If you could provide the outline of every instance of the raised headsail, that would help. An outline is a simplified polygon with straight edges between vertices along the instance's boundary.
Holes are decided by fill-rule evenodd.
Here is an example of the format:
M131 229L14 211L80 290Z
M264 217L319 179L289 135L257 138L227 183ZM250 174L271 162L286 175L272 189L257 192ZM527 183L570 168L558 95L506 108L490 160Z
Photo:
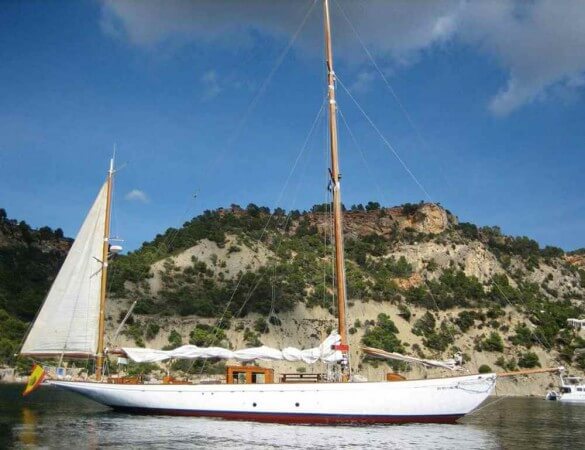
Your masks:
M62 355L68 357L76 357L93 356L97 353L98 343L101 287L102 251L104 240L107 207L108 181L101 188L96 199L78 233L65 261L58 274L40 311L21 349L21 354L39 357L58 357Z

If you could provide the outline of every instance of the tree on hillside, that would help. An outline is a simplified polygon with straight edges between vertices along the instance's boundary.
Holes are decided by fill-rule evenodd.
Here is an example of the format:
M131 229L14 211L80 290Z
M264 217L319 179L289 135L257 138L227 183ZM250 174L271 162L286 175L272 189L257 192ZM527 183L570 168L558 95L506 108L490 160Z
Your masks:
M381 203L369 201L365 207L366 211L372 211L379 210L380 208L380 204Z

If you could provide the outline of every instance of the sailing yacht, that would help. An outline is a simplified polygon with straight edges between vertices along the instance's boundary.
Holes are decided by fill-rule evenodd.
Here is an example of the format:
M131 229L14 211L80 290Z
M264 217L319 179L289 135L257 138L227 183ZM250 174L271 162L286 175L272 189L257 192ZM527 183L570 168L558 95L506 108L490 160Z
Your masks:
M388 381L360 382L350 373L348 340L346 322L346 291L340 177L338 153L336 87L328 0L323 0L325 44L331 163L330 171L333 199L336 295L339 327L317 348L302 350L289 347L281 350L263 347L232 351L220 347L204 348L188 345L170 351L124 348L125 355L137 362L158 362L170 359L221 358L239 362L270 360L302 361L306 363L325 362L336 368L336 378L329 380L309 380L299 375L293 384L284 377L275 383L272 371L252 366L228 367L226 382L219 384L164 384L116 383L102 375L105 357L104 332L108 258L111 251L109 229L112 182L114 171L112 163L107 177L35 322L25 341L21 354L35 358L96 358L95 381L76 381L48 380L49 384L77 393L116 410L135 413L204 416L238 420L317 424L360 423L453 422L477 408L492 393L496 380L496 374L479 374L436 379L406 380L389 377Z

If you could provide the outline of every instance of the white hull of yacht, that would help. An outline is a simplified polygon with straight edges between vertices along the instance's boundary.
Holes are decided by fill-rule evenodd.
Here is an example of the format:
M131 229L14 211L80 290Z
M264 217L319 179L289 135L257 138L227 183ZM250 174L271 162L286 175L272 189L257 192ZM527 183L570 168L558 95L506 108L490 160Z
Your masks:
M215 417L234 420L248 420L268 422L321 424L350 423L404 423L413 422L452 423L477 408L491 393L495 385L496 374L485 374L437 379L390 382L344 383L178 385L131 385L82 382L50 381L49 384L80 394L115 410L143 414L158 414Z
M585 403L585 392L577 392L573 393L565 393L560 395L558 399L558 401L570 403Z

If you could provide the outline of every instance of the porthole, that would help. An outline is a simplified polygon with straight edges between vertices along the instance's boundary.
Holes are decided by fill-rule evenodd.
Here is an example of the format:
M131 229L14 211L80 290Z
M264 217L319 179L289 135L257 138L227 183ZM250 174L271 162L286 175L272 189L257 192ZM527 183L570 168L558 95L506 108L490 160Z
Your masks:
M295 402L295 406L298 407L301 405L297 402L296 404Z
M253 405L253 407L256 407L257 405L258 404L254 402Z

